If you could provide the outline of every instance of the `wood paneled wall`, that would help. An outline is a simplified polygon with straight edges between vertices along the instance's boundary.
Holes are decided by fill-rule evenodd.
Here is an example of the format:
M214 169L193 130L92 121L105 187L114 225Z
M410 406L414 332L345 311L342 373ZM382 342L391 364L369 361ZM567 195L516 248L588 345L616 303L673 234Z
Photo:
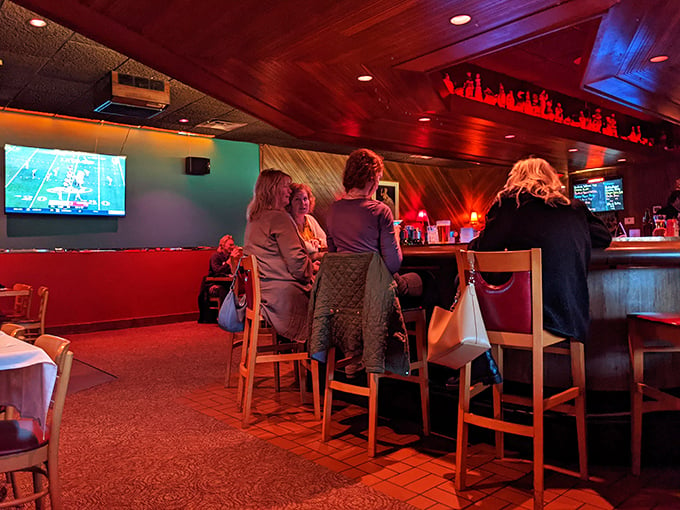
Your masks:
M383 180L399 182L400 199L399 208L401 217L406 221L415 219L417 212L422 209L426 210L431 222L440 219L451 219L453 228L457 230L468 224L471 211L476 211L482 219L494 200L495 195L505 182L510 168L470 164L470 168L456 169L441 167L410 164L386 161ZM264 145L261 148L261 168L277 168L289 173L295 182L305 182L311 187L316 198L315 215L324 226L328 208L333 201L343 193L342 174L347 156Z
M399 182L400 198L400 217L406 221L413 220L419 210L426 209L431 223L439 219L451 219L453 229L459 230L463 226L468 226L470 211L477 211L481 220L492 204L496 194L505 182L510 168L470 164L469 168L454 168L419 165L386 161L384 179ZM261 148L261 168L278 168L290 174L294 181L307 183L312 188L317 202L315 215L324 227L328 207L343 192L341 178L347 156L264 145ZM653 163L629 164L598 171L575 175L578 179L591 177L620 175L624 177L624 196L625 210L616 214L616 221L623 221L624 217L633 216L636 223L625 228L640 228L642 215L645 209L657 204L665 205L668 196L680 175L680 163L677 157L670 155Z

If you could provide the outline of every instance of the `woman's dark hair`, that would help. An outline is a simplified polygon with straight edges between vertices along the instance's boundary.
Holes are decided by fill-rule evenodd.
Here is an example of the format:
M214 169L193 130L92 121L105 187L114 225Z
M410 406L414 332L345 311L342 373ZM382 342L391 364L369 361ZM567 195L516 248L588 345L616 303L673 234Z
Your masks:
M384 167L382 158L372 151L367 149L358 149L351 153L346 163L343 175L343 184L345 191L349 191L354 188L359 189L363 189L369 182L374 181L377 175L384 171Z
M680 198L680 190L674 190L670 195L667 202L667 205L673 205L675 201L679 198Z

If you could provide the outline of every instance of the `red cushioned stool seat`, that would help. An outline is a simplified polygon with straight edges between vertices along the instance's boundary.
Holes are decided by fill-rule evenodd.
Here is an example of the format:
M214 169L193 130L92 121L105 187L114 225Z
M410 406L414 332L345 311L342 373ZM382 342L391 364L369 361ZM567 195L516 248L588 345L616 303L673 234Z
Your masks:
M21 419L17 420L0 420L0 455L9 455L31 450L39 447L47 443L49 439L49 431L46 431L43 438L43 431L35 420L29 419Z

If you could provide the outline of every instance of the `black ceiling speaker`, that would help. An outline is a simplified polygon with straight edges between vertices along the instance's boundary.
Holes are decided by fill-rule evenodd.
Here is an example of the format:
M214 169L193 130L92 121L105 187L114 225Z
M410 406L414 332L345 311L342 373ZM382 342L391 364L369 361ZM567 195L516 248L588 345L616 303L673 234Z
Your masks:
M210 173L210 158L192 157L185 157L185 168L186 174L193 175L204 175Z

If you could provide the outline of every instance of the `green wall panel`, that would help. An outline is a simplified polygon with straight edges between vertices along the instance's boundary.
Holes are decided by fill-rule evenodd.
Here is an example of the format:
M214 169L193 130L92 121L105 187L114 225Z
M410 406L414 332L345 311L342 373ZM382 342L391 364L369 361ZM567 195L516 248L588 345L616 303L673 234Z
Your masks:
M216 246L222 234L231 233L238 244L242 243L245 226L245 213L259 169L259 146L254 144L202 138L121 126L10 112L0 112L0 143L83 151L127 156L126 173L126 216L122 218L94 217L72 217L37 215L0 215L0 249L54 249L120 249L124 248ZM184 164L186 156L210 158L212 171L207 175L185 175ZM4 183L4 155L1 164Z

